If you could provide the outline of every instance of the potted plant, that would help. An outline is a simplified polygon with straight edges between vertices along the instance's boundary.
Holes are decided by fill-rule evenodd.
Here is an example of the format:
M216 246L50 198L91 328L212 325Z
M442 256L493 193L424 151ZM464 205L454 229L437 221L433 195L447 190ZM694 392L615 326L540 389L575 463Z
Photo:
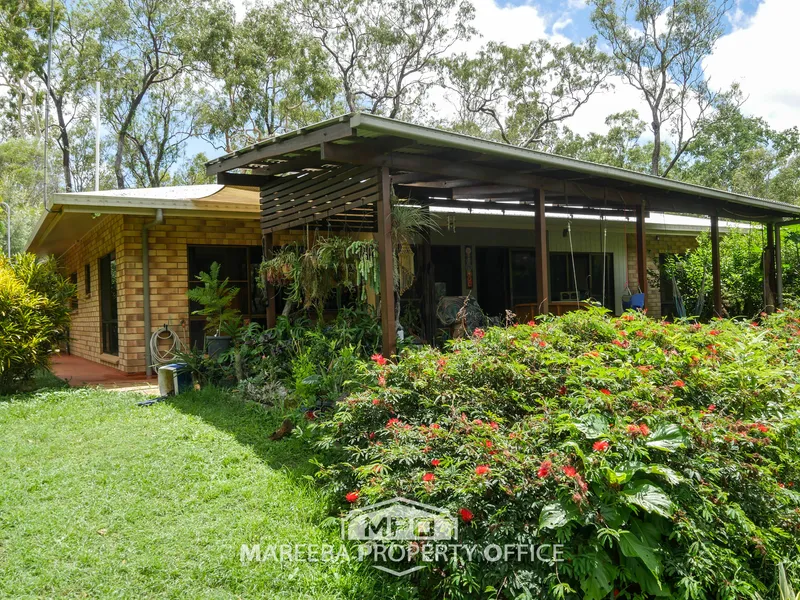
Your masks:
M201 309L196 310L191 314L205 316L207 320L205 328L206 334L204 342L205 350L211 357L228 349L241 327L241 312L230 307L239 292L239 288L230 286L228 278L220 280L219 276L220 266L217 262L213 262L210 267L209 273L201 272L196 278L204 285L188 290L187 295L189 299L201 305Z

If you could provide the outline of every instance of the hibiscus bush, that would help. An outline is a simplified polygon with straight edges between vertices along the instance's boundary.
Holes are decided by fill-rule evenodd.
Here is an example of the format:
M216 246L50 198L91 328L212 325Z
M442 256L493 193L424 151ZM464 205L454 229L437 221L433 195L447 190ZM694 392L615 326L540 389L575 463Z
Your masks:
M447 509L460 519L459 542L481 544L563 544L563 561L491 562L447 556L415 574L421 597L472 598L777 598L777 568L783 562L791 580L800 577L800 495L795 487L800 485L800 313L786 311L754 322L664 323L631 313L613 319L599 308L522 325L475 331L470 339L454 341L446 350L406 350L395 364L376 356L371 366L373 385L343 401L313 425L317 445L329 452L319 475L346 510L399 496Z

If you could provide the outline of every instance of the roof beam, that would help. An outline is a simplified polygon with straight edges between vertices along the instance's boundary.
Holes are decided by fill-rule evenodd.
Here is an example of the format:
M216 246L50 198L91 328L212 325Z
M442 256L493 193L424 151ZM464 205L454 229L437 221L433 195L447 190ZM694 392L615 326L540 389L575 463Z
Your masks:
M216 174L216 181L218 184L238 187L250 187L258 189L269 181L270 177L259 175L255 175L239 173L233 173L221 172Z
M405 171L415 171L435 174L460 179L469 179L529 189L541 189L575 195L586 195L592 199L604 200L612 191L602 187L583 185L576 187L568 182L521 173L510 172L502 169L471 163L458 163L426 156L416 156L411 154L394 152L387 154L376 154L365 150L358 145L345 145L329 143L323 143L321 149L322 159L326 161L379 167L384 166ZM641 204L643 199L638 195L613 189L612 199L622 196L624 203L632 205Z
M304 151L309 148L328 142L354 136L355 132L350 126L349 120L317 130L305 133L301 128L294 137L279 136L253 148L221 158L219 161L206 165L206 174L212 175L233 169L241 168L269 158L274 158L288 153Z

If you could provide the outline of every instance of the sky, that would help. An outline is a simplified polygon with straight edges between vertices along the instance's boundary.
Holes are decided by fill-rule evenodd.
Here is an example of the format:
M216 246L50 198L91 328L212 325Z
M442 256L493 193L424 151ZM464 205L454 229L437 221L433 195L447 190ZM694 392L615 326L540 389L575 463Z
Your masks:
M705 65L712 88L725 89L737 81L747 99L743 107L744 112L765 118L773 128L782 129L800 125L800 68L796 63L798 34L795 26L800 22L800 0L732 0L734 5L726 20L725 33ZM458 51L474 52L489 40L516 46L540 38L562 43L580 42L594 33L590 20L590 9L583 0L472 0L476 10L475 26L480 36L457 46ZM595 96L566 124L573 130L582 134L593 132L604 133L607 129L604 122L607 115L634 108L646 122L647 108L636 90L615 77L613 90ZM201 148L210 156L217 154L212 148ZM438 105L444 104L441 99L435 99ZM190 153L202 149L192 148ZM440 106L445 112L448 106Z

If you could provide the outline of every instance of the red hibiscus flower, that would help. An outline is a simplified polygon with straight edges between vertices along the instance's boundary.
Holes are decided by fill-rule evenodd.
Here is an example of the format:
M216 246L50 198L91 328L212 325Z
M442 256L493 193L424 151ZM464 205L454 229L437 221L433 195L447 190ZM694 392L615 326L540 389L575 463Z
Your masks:
M552 462L549 460L544 460L541 464L537 474L538 478L544 478L548 476L552 467Z
M378 365L383 366L387 364L387 359L381 354L376 353L371 356L371 360L378 364Z
M484 475L489 474L490 470L489 466L485 465L478 465L475 469L475 473L478 475Z
M485 337L485 332L483 329L479 328L475 328L473 332L473 336L479 339L481 339Z
M354 491L346 494L345 499L350 503L355 503L359 498L359 493L358 491Z
M459 514L462 520L466 523L468 523L472 521L474 517L474 515L469 509L465 508L461 508L459 511Z
M440 459L432 459L431 461L431 465L435 467L437 467L439 466L441 462Z
M577 476L577 471L574 466L567 465L562 468L564 474L568 477L573 478Z
M603 441L598 441L593 444L593 450L599 452L607 451L610 447L610 445L608 441L602 440Z
M600 388L600 393L601 393L608 396L612 395L610 390L606 388L602 388L601 390Z
M427 472L429 473L425 473L422 477L423 482L432 482L435 480L435 476L433 473Z

